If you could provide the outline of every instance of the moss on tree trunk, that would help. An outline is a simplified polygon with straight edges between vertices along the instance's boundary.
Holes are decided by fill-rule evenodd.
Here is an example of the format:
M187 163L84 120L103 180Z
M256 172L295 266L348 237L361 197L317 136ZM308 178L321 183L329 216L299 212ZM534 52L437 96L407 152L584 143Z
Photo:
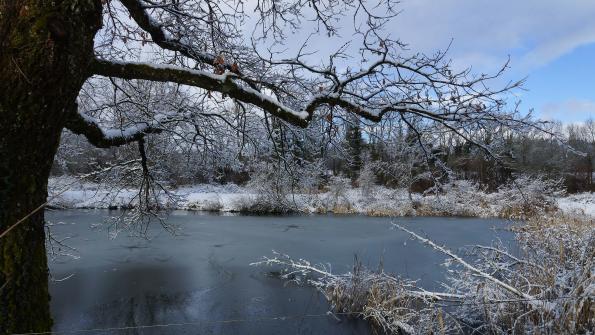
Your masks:
M93 57L93 39L101 23L101 0L0 0L0 181L0 232L2 232L46 201L48 177L68 111L73 107L80 88L87 77L87 69ZM48 331L52 323L49 308L48 278L43 211L39 211L0 240L0 334L17 332Z

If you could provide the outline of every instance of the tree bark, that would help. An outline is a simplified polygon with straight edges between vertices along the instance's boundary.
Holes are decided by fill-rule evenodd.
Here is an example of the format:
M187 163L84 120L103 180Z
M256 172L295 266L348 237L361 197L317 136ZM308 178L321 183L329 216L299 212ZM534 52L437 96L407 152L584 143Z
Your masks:
M0 234L46 201L48 176L69 109L73 108L77 96L89 73L88 68L93 58L93 39L101 24L101 0L0 0ZM43 209L23 222L0 239L0 334L49 331L52 323L49 307L48 278Z

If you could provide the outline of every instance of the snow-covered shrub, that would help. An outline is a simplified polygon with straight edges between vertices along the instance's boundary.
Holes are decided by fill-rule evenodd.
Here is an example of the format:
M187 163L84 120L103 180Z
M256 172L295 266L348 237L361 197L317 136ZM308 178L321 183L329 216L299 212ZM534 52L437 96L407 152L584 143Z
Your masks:
M532 217L524 224L516 228L516 237L521 253L514 253L499 243L488 246L471 246L464 258L446 248L403 227L394 225L419 241L445 255L449 276L443 286L444 292L428 292L416 286L415 282L385 273L381 268L375 271L364 268L357 260L352 272L339 275L331 273L328 265L311 263L304 259L294 260L286 255L275 253L273 258L264 257L263 261L253 264L283 267L281 278L316 287L328 299L334 314L367 319L376 330L390 334L484 334L592 334L595 326L595 222L589 218L558 215L548 217Z
M542 176L531 177L531 176L522 175L509 183L499 188L498 192L490 199L502 207L499 216L507 218L520 219L553 212L557 209L557 203L556 198L564 194L560 181L548 179Z
M517 229L516 237L522 252L517 255L498 244L490 246L476 246L469 250L474 259L473 267L486 274L490 274L499 281L489 280L457 262L450 262L449 293L462 295L466 303L455 309L454 314L468 324L476 325L477 331L494 334L521 334L538 332L545 334L583 334L595 330L595 254L595 224L591 219L558 215L548 217L534 216Z
M359 185L359 189L361 196L365 198L368 197L374 197L375 193L376 185L376 175L374 169L374 164L367 162L363 167L360 172L359 177L357 183Z
M483 193L479 188L477 184L466 180L456 180L448 184L442 185L442 192L438 194L431 194L418 198L417 211L417 215L436 216L486 216L482 199Z
M272 164L263 163L257 165L255 171L251 175L251 180L247 183L247 188L252 190L257 196L250 201L246 201L240 208L240 212L261 213L287 213L297 211L296 205L290 201L290 195L295 186L290 178L284 174L283 168Z
M250 265L280 267L280 271L271 271L280 275L280 279L292 281L301 285L309 285L318 289L325 297L331 305L333 315L351 318L361 318L367 320L375 331L384 334L418 334L445 333L453 330L445 320L448 316L439 308L434 308L432 301L450 298L446 295L439 295L417 288L415 281L407 280L385 273L381 267L374 271L367 269L356 258L353 271L339 275L331 273L328 266L324 264L313 264L303 259L295 260L288 256L274 252L274 258L263 257L262 261Z
M221 211L224 207L219 197L210 198L192 201L188 202L185 207L188 209L193 210L206 211L213 212L217 212Z
M309 162L301 161L300 164L287 165L281 162L261 162L256 164L250 176L250 180L245 187L257 196L243 199L240 204L240 211L254 213L282 213L298 212L306 210L298 202L296 198L297 194L303 193L307 194L316 193L322 179L323 174L321 172L323 170L321 161Z
M352 201L349 200L348 192L351 188L351 184L349 179L338 176L334 176L329 179L328 186L328 190L330 203L326 207L336 213L341 213L350 212L352 208Z

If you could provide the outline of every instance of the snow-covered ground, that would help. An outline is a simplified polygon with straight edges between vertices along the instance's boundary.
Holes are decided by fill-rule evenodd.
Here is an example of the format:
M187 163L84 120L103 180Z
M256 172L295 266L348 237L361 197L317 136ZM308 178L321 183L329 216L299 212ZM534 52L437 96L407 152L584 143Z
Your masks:
M582 193L570 195L565 197L558 198L558 206L562 211L567 212L575 212L580 214L584 214L595 217L595 193L587 192L586 193Z
M287 197L285 205L297 211L307 213L348 213L381 216L408 216L427 215L497 217L512 212L520 202L518 197L508 191L504 191L488 194L480 191L463 181L446 188L446 193L439 196L430 195L410 194L405 189L392 189L376 186L363 189L356 189L348 187L331 188L325 192L293 194ZM134 198L137 194L135 189L109 189L97 184L80 182L73 178L50 178L49 189L49 206L61 208L127 208L134 204ZM172 209L232 212L250 210L254 205L268 200L250 189L231 184L225 185L198 185L181 187L172 191L178 200L171 205ZM553 203L565 212L570 212L595 216L595 193L583 193L568 196L552 198Z

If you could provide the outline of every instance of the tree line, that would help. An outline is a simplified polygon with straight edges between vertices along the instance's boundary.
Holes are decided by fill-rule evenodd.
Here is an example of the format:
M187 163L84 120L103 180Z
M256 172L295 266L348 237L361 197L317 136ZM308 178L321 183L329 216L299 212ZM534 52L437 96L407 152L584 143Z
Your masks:
M275 119L265 121L262 117L242 121L245 126L244 138L215 132L211 135L204 133L203 145L188 149L171 142L167 137L154 136L147 144L152 170L164 184L174 187L193 184L210 183L247 185L258 172L280 173L287 179L294 179L303 187L305 174L313 176L307 187L323 188L330 177L337 176L349 179L354 187L359 186L360 178L372 178L372 183L393 188L400 187L409 188L413 193L431 190L433 186L456 179L471 180L487 191L494 191L520 174L539 176L560 181L568 193L595 191L593 180L595 164L595 122L591 119L581 123L564 125L560 122L552 122L551 131L559 136L544 136L543 132L535 131L521 134L506 132L486 132L482 141L496 150L489 153L470 141L445 135L441 137L433 134L435 144L420 148L414 133L406 126L396 123L374 125L366 124L356 117L331 125L327 118L307 130L293 129ZM82 138L65 131L52 172L53 176L87 174L106 167L116 166L123 160L137 158L137 149L132 145L103 150L97 149ZM330 130L335 133L331 137L321 136Z

